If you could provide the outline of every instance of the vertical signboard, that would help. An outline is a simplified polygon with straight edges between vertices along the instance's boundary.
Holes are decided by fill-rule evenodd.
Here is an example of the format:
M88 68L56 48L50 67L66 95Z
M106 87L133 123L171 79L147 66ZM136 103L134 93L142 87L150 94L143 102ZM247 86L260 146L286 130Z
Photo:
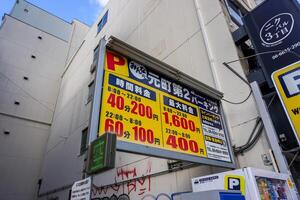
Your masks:
M294 63L300 59L300 10L298 0L266 0L243 18L245 26L249 35L258 57L259 62L263 70L266 79L270 87L274 87L271 78L271 74L282 67Z
M295 134L298 141L299 146L300 144L300 62L298 62L291 65L281 69L273 73L272 78L278 94L281 100L283 106L285 110Z
M121 150L147 154L162 157L186 160L196 162L230 167L234 167L231 155L231 150L224 127L219 101L208 96L164 75L157 71L136 61L112 51L106 51L102 92L102 98L99 127L99 134L100 136L107 132L116 134L118 142L124 144ZM133 145L135 148L128 148ZM119 144L116 148L120 149Z

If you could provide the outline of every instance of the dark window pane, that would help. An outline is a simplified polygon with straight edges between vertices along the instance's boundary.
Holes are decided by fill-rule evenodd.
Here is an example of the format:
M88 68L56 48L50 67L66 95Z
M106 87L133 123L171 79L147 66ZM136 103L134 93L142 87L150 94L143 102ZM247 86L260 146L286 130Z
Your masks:
M87 102L87 103L91 101L93 98L95 85L93 80L89 85L88 87L89 87L88 95Z
M230 1L227 1L227 5L228 11L230 15L230 17L235 24L239 26L242 26L243 25L242 16L240 9Z
M85 128L82 132L81 142L80 153L81 154L82 154L86 151L87 147L87 144L88 140L87 142L88 136L88 128Z
M99 45L94 49L93 62L91 66L90 71L92 74L95 70L98 63L99 57Z
M98 24L97 34L98 33L103 29L103 28L107 22L108 18L108 11L106 11L106 12Z

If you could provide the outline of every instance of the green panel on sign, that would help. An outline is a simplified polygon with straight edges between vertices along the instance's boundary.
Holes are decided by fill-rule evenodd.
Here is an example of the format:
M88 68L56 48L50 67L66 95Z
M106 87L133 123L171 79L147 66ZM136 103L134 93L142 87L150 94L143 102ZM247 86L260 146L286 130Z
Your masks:
M104 167L105 165L105 141L100 139L92 147L92 153L93 157L92 158L90 167L90 171L95 171Z
M114 134L109 134L107 133L105 134L94 141L92 143L89 150L89 161L88 172L90 173L94 173L105 170L113 168L114 166L115 161L116 137Z

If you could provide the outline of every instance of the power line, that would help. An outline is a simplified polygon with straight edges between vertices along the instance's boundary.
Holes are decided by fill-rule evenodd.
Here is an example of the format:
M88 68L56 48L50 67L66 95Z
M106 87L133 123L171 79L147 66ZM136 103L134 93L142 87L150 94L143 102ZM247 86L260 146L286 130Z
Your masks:
M288 167L290 168L296 159L300 151L297 151L297 152L294 156L292 160L289 164Z
M224 63L230 64L238 61L239 61L254 57L259 56L257 55L262 55L267 54L276 53L284 51L285 50L272 50L274 51L269 51L261 52L248 56L243 57L239 57L238 59L227 62ZM295 52L291 50L291 51L286 52L289 53L290 53L298 57L299 59L300 57L300 55Z
M238 154L246 152L253 148L255 144L256 144L262 133L264 126L260 117L258 117L256 121L256 123L246 143L245 144L238 147L233 147L235 154ZM276 94L274 94L271 99L267 106L267 108L269 108L273 102L276 96ZM256 129L257 131L255 135L255 133ZM258 131L257 129L258 127Z
M249 86L250 90L250 91L247 97L243 100L239 102L235 102L228 100L224 98L222 100L228 103L235 105L239 105L244 103L251 97L252 91L251 87L248 81L243 77L235 70L228 64L230 64L239 61L254 57L259 56L257 55L262 55L266 54L282 52L284 50L273 50L275 51L270 51L262 52L248 56L243 57L239 57L238 59L227 62L223 62L222 64L234 74L246 84ZM290 53L300 58L300 55L295 52L291 50L286 53Z
M239 105L244 103L250 98L252 94L252 90L251 89L247 97L243 100L239 102L233 102L224 98L222 98L222 100L228 103L235 105Z
M235 105L239 105L244 103L251 97L252 91L251 87L248 81L243 77L236 71L230 66L229 65L229 64L225 62L221 63L227 68L235 75L247 85L250 89L250 91L247 97L243 100L239 102L235 102L228 100L224 98L222 98L222 100L228 103Z

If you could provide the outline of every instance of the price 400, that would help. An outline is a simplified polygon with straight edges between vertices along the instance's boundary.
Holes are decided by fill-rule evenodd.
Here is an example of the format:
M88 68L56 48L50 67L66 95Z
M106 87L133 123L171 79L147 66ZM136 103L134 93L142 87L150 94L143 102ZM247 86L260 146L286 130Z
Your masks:
M168 146L169 145L174 149L178 149L178 148L183 151L189 151L189 150L194 153L198 153L199 152L199 148L197 142L193 140L188 140L184 138L181 137L177 138L177 137L173 135L169 135L166 142Z

